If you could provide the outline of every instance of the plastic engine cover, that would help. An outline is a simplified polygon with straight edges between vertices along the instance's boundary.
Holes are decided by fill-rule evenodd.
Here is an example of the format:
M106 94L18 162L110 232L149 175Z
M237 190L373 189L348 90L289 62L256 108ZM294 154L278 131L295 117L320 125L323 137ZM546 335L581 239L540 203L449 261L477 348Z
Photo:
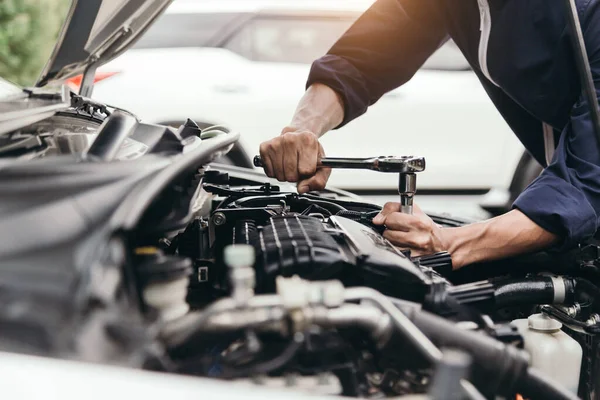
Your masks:
M427 292L431 279L427 274L414 264L378 233L366 226L343 217L332 217L324 222L316 218L299 215L285 215L271 218L266 225L258 227L251 221L238 221L235 236L237 243L246 243L254 245L257 251L257 276L260 290L273 290L275 277L279 275L286 276L298 275L306 279L316 280L329 279L340 279L347 285L363 285L372 287L385 293L409 299L421 300Z

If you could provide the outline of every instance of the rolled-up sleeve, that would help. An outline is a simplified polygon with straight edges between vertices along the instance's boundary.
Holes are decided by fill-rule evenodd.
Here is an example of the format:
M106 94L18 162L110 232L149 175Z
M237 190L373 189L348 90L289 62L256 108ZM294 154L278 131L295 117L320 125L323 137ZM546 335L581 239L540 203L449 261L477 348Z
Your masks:
M412 77L428 58L447 38L446 28L433 0L378 0L364 13L334 45L326 55L313 63L307 83L307 87L314 83L322 83L330 87L340 95L344 104L344 119L338 128L361 115L385 93L402 85Z
M559 236L563 239L558 247L562 249L572 247L578 243L594 235L600 226L600 147L596 138L591 115L591 108L583 95L573 107L568 123L562 133L551 164L543 172L517 199L513 206L521 211L542 228ZM584 34L596 90L596 96L600 99L600 7L596 7L593 16L588 16Z

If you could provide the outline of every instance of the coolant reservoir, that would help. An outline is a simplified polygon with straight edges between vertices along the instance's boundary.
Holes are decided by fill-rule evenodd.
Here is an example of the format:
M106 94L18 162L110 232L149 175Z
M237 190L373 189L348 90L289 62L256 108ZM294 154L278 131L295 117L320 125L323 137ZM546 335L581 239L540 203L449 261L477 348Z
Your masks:
M527 319L519 319L512 321L523 337L525 350L531 355L530 365L543 373L552 380L563 385L563 387L577 394L582 360L582 348L578 342L561 330L562 324L557 321L542 314L533 314Z

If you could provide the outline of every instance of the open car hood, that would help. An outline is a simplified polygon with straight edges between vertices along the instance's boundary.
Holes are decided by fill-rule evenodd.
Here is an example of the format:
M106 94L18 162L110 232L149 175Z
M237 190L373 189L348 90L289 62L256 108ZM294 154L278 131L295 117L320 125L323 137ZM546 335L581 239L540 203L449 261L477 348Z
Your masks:
M130 47L173 0L73 0L72 4L53 52L38 81L35 86L43 86L55 81L59 81L83 73L87 68L100 66L114 58Z

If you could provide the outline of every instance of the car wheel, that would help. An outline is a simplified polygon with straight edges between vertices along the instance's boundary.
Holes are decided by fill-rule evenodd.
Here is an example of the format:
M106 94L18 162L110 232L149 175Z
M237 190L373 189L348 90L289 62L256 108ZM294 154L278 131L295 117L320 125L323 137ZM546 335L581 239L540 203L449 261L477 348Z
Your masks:
M509 189L510 197L510 204L506 205L510 208L511 205L524 190L530 184L538 177L543 170L543 167L527 152L525 151L518 164Z
M230 151L225 155L214 161L223 164L231 165L246 168L254 168L252 161L241 146L237 142ZM166 122L162 122L159 124L170 126L178 129L184 121L170 121ZM206 122L201 122L195 121L202 131L203 130L209 127L217 125L217 124Z

